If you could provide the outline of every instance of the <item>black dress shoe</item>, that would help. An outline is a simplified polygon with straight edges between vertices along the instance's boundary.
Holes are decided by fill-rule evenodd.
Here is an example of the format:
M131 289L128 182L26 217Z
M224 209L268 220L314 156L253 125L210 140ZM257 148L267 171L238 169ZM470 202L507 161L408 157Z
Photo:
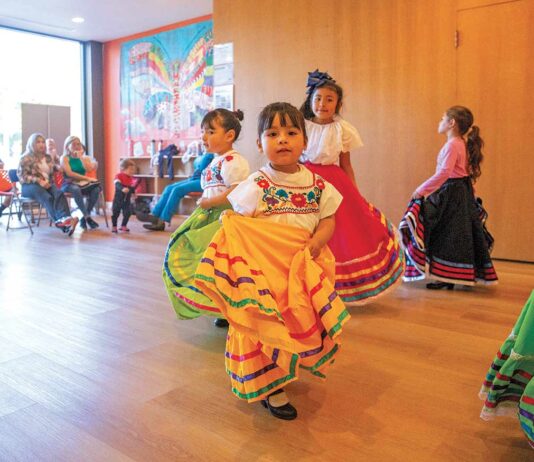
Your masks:
M289 402L281 406L276 407L270 404L269 398L273 396L283 392L283 389L279 389L270 395L265 399L261 401L262 405L269 410L269 411L274 417L285 420L293 420L297 418L297 412L296 408L289 403Z
M87 222L85 217L82 217L80 220L80 225L82 229L87 230Z
M434 283L430 283L426 284L426 288L432 290L438 290L442 289L453 290L455 284L443 282L432 282Z
M146 224L143 225L144 228L148 230L155 231L164 231L165 229L165 222L160 220L159 219L156 223Z
M144 222L154 223L158 221L160 219L159 218L151 214L144 212L136 212L135 214L138 220Z
M229 324L227 320L223 318L216 318L214 322L214 326L222 328L229 327Z

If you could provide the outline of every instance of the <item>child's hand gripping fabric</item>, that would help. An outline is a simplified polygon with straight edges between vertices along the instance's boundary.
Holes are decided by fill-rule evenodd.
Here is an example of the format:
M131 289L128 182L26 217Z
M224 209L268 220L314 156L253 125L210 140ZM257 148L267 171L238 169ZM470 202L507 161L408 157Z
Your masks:
M308 242L307 246L309 250L311 255L314 259L318 257L320 253L323 248L328 242L333 234L335 229L335 215L330 216L320 220L316 230Z

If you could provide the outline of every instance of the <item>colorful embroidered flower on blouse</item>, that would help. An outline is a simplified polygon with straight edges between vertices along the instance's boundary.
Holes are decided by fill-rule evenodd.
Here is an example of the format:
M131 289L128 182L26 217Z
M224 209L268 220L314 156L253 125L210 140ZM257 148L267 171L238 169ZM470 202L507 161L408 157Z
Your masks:
M323 190L325 188L325 184L323 180L319 178L316 181L316 186L321 190Z
M302 194L293 194L291 197L291 202L297 207L301 208L305 206L307 202L306 197Z
M279 200L271 196L269 196L265 198L265 202L270 206L274 206L279 203Z
M227 156L225 158L226 161L230 161L233 160L233 156L231 155Z
M292 186L283 186L273 183L272 180L265 175L258 175L254 180L258 186L263 190L262 203L263 201L262 213L266 215L294 213L298 214L319 213L319 204L322 193L321 185L324 189L325 184L322 179L318 182L317 176L312 184L305 187L299 186L295 186L298 192L294 191Z

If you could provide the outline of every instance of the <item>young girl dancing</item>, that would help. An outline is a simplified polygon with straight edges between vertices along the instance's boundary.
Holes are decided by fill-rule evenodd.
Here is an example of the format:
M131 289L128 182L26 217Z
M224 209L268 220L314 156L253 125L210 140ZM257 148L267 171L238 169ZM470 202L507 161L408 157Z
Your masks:
M366 303L393 287L396 282L400 282L404 267L403 255L393 226L379 210L365 200L358 190L350 157L350 151L363 145L357 129L341 118L339 114L343 101L343 90L329 74L317 71L309 73L307 85L307 97L301 109L306 121L306 129L308 133L308 144L302 159L310 170L320 175L333 184L342 195L344 199L336 214L336 229L328 245L336 257L336 290L343 300L348 303L361 304Z
M454 106L446 111L439 123L438 130L440 134L446 135L447 139L438 156L436 173L416 189L400 226L403 244L407 257L407 265L404 279L409 281L423 279L427 277L438 281L426 284L428 289L453 289L454 284L473 285L476 281L490 284L498 281L489 253L494 240L483 226L487 215L475 198L472 184L481 175L480 164L483 158L481 150L483 142L479 135L479 128L473 125L473 116L470 110L461 106Z
M193 284L193 276L202 256L213 236L220 226L219 219L221 212L230 206L226 198L237 184L246 178L249 173L248 162L237 151L233 150L233 144L240 134L243 115L241 111L234 112L224 109L216 109L206 114L201 123L202 139L207 151L216 155L209 166L202 171L201 182L203 193L198 202L199 206L192 214L172 235L165 256L163 270L163 277L169 298L179 319L194 319L201 315L220 316L220 312L210 299L198 291ZM218 318L214 323L220 327L227 326L226 320Z
M334 288L335 259L326 245L335 229L335 213L343 199L333 186L298 162L306 143L305 123L302 114L288 103L275 103L264 108L258 119L258 147L270 162L243 182L227 197L236 213L227 212L222 216L223 227L214 237L197 269L196 285L215 302L230 324L226 346L226 368L231 380L232 390L237 397L253 402L260 400L274 417L289 420L297 418L297 411L289 402L282 388L299 377L299 367L323 379L324 371L333 361L339 349L339 334L349 315Z

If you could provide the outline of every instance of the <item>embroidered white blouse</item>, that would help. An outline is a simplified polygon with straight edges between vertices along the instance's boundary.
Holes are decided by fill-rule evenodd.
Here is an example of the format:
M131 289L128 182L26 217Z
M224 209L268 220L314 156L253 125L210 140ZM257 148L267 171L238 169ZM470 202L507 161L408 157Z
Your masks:
M334 214L342 201L342 196L332 185L318 175L313 173L304 166L299 165L299 171L295 173L285 173L275 170L268 163L260 170L252 174L227 196L235 211L245 216L260 218L305 229L313 234L320 220Z
M201 178L201 186L203 190L203 198L211 198L220 195L233 185L237 184L246 179L250 172L248 161L235 150L231 150L219 156L215 156L211 163L202 171Z
M339 155L342 152L349 152L364 145L356 128L348 122L336 115L333 122L328 124L318 124L309 120L305 121L308 138L307 148L300 159L304 162L308 161L317 164L329 165L338 163Z

